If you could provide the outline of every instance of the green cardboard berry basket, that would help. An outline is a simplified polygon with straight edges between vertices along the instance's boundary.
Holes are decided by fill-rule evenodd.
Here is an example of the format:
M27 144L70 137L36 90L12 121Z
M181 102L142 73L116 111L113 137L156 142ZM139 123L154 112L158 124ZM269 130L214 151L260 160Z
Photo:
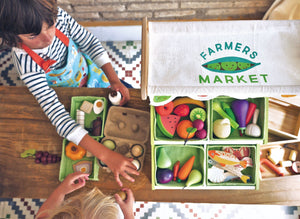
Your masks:
M90 175L89 174L89 179L94 181L98 181L100 179L98 178L99 172L99 166L98 161L96 157L88 157L84 156L82 159L78 160L72 160L66 156L65 151L65 149L66 145L70 142L66 139L63 140L62 150L62 154L61 158L59 176L59 180L62 181L66 178L66 176L74 172L73 169L73 164L77 163L78 162L86 160L88 161L92 161L92 171ZM100 141L100 138L98 137L93 137L95 140Z
M151 137L155 142L160 143L172 141L172 144L183 144L185 139L180 138L175 131L175 134L173 138L169 138L164 135L160 130L157 124L157 114L154 106L150 106L151 127L151 133L153 133L153 136ZM210 106L209 101L203 101L205 104L206 108L204 108L206 112L206 118L204 122L204 128L206 129L207 133L207 137L203 139L201 139L194 137L188 140L186 144L191 144L200 143L204 141L208 140L209 133L210 129L210 121L209 123L210 115ZM193 104L187 104L191 110L198 107L201 107ZM187 117L182 117L181 116L180 121L185 120L190 120L189 116L185 116Z
M214 141L218 141L221 143L223 143L235 141L239 143L247 143L251 142L252 143L254 142L262 144L262 143L266 144L268 139L268 98L264 97L258 98L251 98L245 99L249 102L251 102L257 105L256 109L259 109L259 113L257 123L256 123L261 129L261 136L259 137L254 137L248 136L244 134L241 137L239 130L240 129L231 129L233 130L228 138L224 139L221 139L215 136L213 132L213 123L218 119L222 119L223 117L213 110L212 104L215 102L221 105L221 103L225 103L231 106L231 103L237 99L225 96L221 96L216 98L215 98L210 101L210 129L209 133L210 137L210 140ZM252 122L252 118L249 123L250 125Z
M95 137L103 137L105 122L107 114L107 100L105 97L87 96L74 96L73 98L72 96L71 103L70 116L74 119L76 120L76 110L79 109L83 102L83 101L87 101L93 104L94 102L95 101L100 99L101 100L104 102L104 110L99 114L95 114L93 111L89 114L85 113L85 117L84 126L86 129L92 129L92 125L94 120L98 118L96 117L101 117L102 121L102 124L101 135Z
M176 162L180 160L180 169L184 163L191 157L195 154L195 160L192 169L198 169L202 174L202 180L198 183L184 189L197 189L201 188L204 184L205 178L204 179L205 173L205 153L203 145L174 145L168 144L170 145L158 145L153 147L152 156L152 189L181 189L185 187L186 180L181 182L173 181L165 184L161 184L157 182L156 178L157 164L157 159L159 154L159 150L164 147L164 149L171 160L172 164L170 168L171 170Z
M211 150L223 151L222 148L225 147L230 146L225 144L223 145L207 145L206 150L206 183L207 187L217 187L229 189L248 189L253 188L258 189L259 187L259 154L259 145L230 145L234 150L238 150L242 147L248 147L250 150L250 158L252 159L253 165L252 167L249 166L241 171L242 174L250 177L250 179L245 183L240 179L231 180L226 182L219 182L221 183L212 182L208 179L208 175L209 169L213 166L210 162L211 159L209 158L208 151ZM209 188L212 189L214 188Z

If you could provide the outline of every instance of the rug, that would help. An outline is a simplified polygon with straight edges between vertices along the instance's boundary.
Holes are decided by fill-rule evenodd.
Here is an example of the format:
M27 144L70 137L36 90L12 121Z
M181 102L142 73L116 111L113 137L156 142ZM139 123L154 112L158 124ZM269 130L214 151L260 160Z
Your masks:
M111 60L111 62L119 78L130 84L134 88L140 88L141 76L141 41L119 41L115 42L111 41L107 41L102 43L102 44L106 49ZM0 50L0 85L9 86L20 86L24 85L20 79L17 73L12 60L10 48L5 50Z
M300 207L290 206L262 205L243 205L225 204L208 204L186 203L147 202L135 202L133 207L135 219L251 219L255 218L260 219L260 218L269 219L299 219L300 215ZM34 219L35 215L45 199L38 199L18 198L8 199L0 198L0 219Z

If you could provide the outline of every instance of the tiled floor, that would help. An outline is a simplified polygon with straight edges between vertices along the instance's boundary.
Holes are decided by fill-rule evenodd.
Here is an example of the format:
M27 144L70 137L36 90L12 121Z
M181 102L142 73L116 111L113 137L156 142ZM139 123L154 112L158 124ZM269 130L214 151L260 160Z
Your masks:
M300 207L288 206L262 205L242 205L208 204L184 203L168 203L146 202L134 202L134 213L136 219L193 219L191 218L200 219L262 219L299 219L300 215ZM25 199L15 198L13 199L0 199L0 219L4 219L8 218L13 219L33 219L39 208L45 199Z

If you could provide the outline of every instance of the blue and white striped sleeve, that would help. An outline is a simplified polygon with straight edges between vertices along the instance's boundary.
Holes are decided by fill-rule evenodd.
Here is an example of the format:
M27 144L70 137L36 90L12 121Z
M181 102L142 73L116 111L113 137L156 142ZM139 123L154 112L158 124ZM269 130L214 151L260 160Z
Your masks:
M62 10L61 14L62 13L66 13L65 14L64 16L68 24L68 30L71 38L79 47L83 52L90 56L91 59L100 67L105 64L111 62L109 57L105 49L102 45L98 38L88 31L82 26L77 23L75 19L74 19L66 12Z
M31 93L36 99L46 115L54 126L56 127L56 130L59 135L75 143L75 144L79 144L82 139L88 132L77 124L70 116L66 110L63 104L60 102L54 89L50 88L47 82L46 76L43 71L38 72L24 73L22 75L22 70L18 61L18 59L15 53L13 53L14 62L20 76L20 78L28 88Z
M28 73L20 76L22 80L28 88L29 90L34 96L40 105L44 112L51 122L56 128L58 134L63 137L68 139L76 144L78 144L87 132L86 130L82 128L71 118L69 114L65 109L63 105L59 100L56 93L53 89L49 87L44 73Z

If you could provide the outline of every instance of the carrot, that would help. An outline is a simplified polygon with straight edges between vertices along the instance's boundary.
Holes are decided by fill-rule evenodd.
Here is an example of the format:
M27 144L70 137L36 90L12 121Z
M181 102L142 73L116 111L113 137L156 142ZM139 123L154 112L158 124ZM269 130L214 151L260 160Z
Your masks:
M176 180L178 174L180 163L180 161L178 161L174 164L173 169L173 181L177 181Z
M178 182L181 182L182 180L186 180L186 179L191 171L194 163L195 158L194 154L180 169L178 173Z

